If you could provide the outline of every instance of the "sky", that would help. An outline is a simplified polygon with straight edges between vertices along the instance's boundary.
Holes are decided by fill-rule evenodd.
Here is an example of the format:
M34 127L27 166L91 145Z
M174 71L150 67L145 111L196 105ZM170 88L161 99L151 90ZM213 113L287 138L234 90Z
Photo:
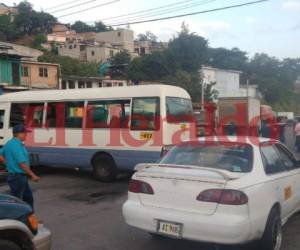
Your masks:
M232 48L236 47L248 52L251 57L256 53L265 53L282 59L289 57L293 58L300 57L300 0L268 0L270 1L250 6L203 14L156 22L132 25L129 26L137 34L150 31L157 35L159 40L167 41L177 35L181 28L181 24L185 22L191 31L196 33L208 39L211 47L219 47ZM75 0L72 4L66 5L49 11L64 9L77 4L89 2L90 3L78 7L61 11L52 14L57 17L73 12L94 6L91 10L77 14L59 18L59 22L70 23L80 20L88 23L143 10L153 8L184 1L176 0L120 0L108 5L96 8L95 6L113 1L114 0ZM178 12L166 12L161 16L169 16L205 10L248 2L252 0L191 0L183 4L187 7L191 7ZM52 1L46 0L29 0L33 5L35 10L45 10L63 3L71 2L71 0ZM8 5L21 2L14 0L8 0L2 2ZM128 22L128 17L122 17L120 21ZM108 25L116 21L110 20L105 21ZM203 4L195 6L197 2Z

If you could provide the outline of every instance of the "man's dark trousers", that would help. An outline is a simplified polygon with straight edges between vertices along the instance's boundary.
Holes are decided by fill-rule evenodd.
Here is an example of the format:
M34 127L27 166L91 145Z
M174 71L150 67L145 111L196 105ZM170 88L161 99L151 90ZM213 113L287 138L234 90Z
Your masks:
M28 204L33 208L34 201L32 191L29 185L27 176L24 174L9 174L8 177L7 181L11 191L11 195L16 197L22 200Z

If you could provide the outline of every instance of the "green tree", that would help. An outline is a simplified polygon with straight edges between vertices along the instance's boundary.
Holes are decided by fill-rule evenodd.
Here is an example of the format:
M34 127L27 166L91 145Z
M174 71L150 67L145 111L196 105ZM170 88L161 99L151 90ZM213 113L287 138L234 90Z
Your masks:
M1 17L0 15L0 39L3 41L11 41L17 38L18 36L19 35L15 25L13 22L11 22L10 16L6 15L2 15Z
M106 26L103 22L99 21L100 22L95 22L94 27L94 31L97 32L102 32L109 31L113 30L112 27Z
M209 58L209 65L210 65L217 68L231 70L236 70L245 71L249 62L249 59L247 55L247 52L241 50L237 48L234 48L230 50L225 48L209 48L208 54Z
M207 64L208 60L208 41L202 37L194 33L190 33L186 26L183 25L182 30L179 34L179 36L171 40L168 48L165 52L167 56L169 65L173 70L182 70L188 72L197 72L201 69L202 65Z
M71 25L71 29L72 29L79 33L88 32L103 32L112 30L112 28L107 26L102 22L101 21L97 22L94 23L94 25L90 25L85 23L81 21L76 21L75 23Z
M100 65L97 63L84 63L80 61L77 59L71 58L69 57L56 55L50 52L46 52L43 56L39 57L39 61L44 62L46 62L57 63L61 65L61 69L62 75L73 75L80 76L95 77L99 76L98 70Z
M43 34L40 34L36 35L34 40L31 46L34 48L38 49L42 49L42 45L41 47L42 44L47 42L47 39L45 35Z
M131 56L129 52L126 50L124 51L122 51L114 55L111 59L111 61L112 65L116 65L129 64L131 60Z
M193 73L181 70L177 70L175 74L172 74L165 77L162 81L163 82L167 84L174 85L186 89L192 98L194 102L200 102L201 100L201 88L200 81L201 83L200 75L197 73Z
M71 25L71 29L74 30L79 33L87 32L91 32L94 31L94 27L85 23L81 21L76 21L75 23Z
M157 36L150 31L148 31L144 34L139 34L137 40L140 41L147 41L155 43L157 42Z
M40 33L46 33L50 32L53 25L57 22L56 18L48 13L42 12L37 12L33 10L32 6L29 2L25 1L22 1L18 6L18 13L16 17L14 22L17 28L18 33L19 31L19 36L30 35L34 35Z

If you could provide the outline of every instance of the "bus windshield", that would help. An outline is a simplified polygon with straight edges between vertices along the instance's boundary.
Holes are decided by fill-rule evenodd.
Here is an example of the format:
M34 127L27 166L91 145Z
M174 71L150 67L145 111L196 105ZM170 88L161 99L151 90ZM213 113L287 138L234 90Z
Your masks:
M191 121L191 120L193 116L193 110L192 103L190 99L187 99L175 97L167 97L166 100L167 118L167 122L172 123L184 122Z

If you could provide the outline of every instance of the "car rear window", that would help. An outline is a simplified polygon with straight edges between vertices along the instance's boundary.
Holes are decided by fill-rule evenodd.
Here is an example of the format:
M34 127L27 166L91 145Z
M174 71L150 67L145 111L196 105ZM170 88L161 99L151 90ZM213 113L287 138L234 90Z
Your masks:
M253 150L252 146L248 144L238 143L186 143L175 147L159 162L162 164L189 165L205 167L226 170L232 172L238 172L240 173L251 172L253 167Z

